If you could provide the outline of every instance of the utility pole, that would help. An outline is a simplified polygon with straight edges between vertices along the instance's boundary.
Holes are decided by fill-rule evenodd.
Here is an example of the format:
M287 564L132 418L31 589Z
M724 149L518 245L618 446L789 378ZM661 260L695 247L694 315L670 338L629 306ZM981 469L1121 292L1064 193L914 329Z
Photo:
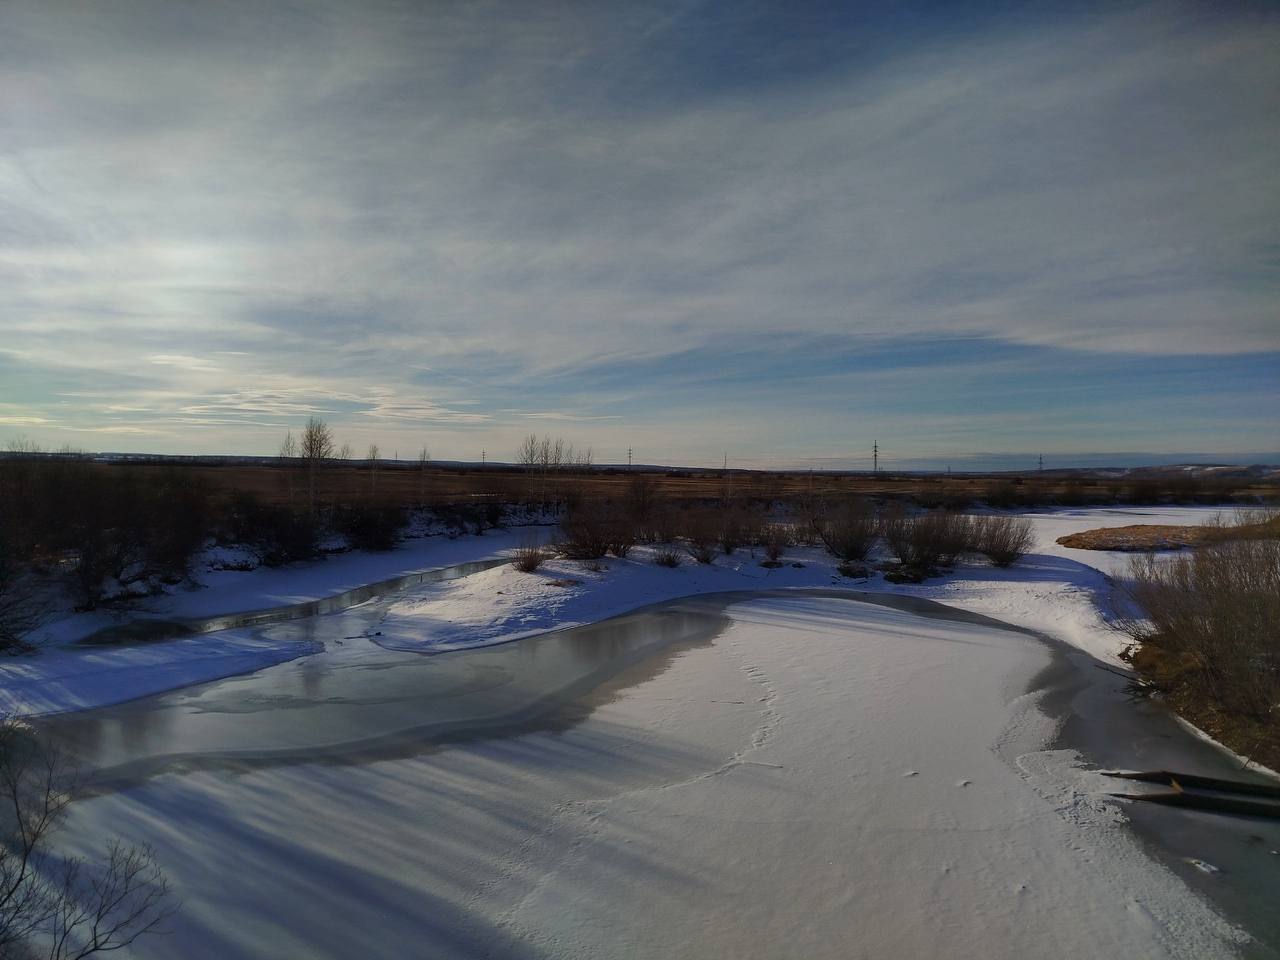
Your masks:
M873 442L873 475L878 475L878 441Z
M724 457L724 462L723 469L727 474L727 452L725 452Z

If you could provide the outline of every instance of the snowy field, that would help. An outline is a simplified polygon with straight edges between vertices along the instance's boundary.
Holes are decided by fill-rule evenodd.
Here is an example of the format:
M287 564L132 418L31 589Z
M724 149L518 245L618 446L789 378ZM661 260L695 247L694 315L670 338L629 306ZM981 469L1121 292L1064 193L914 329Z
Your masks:
M569 561L553 561L534 574L522 574L507 565L448 584L428 585L396 595L372 635L387 648L433 652L502 642L600 619L666 599L722 591L794 587L835 586L918 595L1041 631L1085 650L1105 662L1116 663L1127 639L1110 625L1114 592L1106 574L1124 571L1127 554L1067 549L1053 542L1062 535L1101 526L1137 523L1199 523L1218 513L1216 508L1063 509L1031 514L1038 537L1032 553L1011 570L1000 570L978 562L961 565L952 575L920 585L888 585L879 574L857 582L838 577L832 558L817 548L794 548L781 569L766 570L745 549L705 567L686 559L680 568L666 570L649 562L646 548L637 548L627 560L606 559L599 573ZM112 623L110 614L69 616L46 627L52 644L38 655L0 660L0 713L28 716L93 707L244 672L316 652L320 648L305 639L274 640L262 631L235 629L165 642L119 647L78 648L69 643ZM207 572L201 575L202 589L175 592L129 614L175 618L204 617L311 601L402 574L500 555L518 545L527 532L517 530L452 540L438 537L408 541L396 551L380 554L349 554L275 570Z

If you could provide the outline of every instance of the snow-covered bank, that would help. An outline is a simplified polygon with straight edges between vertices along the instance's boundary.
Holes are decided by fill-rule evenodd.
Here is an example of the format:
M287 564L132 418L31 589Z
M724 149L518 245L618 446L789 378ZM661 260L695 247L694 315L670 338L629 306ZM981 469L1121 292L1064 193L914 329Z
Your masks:
M434 537L406 541L395 550L379 553L349 553L280 568L260 568L250 571L206 571L199 576L201 585L150 599L131 609L74 614L53 621L36 634L41 646L32 654L0 658L0 716L35 716L106 705L253 671L323 650L318 642L247 628L230 629L154 642L87 647L74 645L78 639L123 622L184 620L254 611L316 601L383 580L500 556L518 546L522 531L503 531L480 537Z
M821 548L792 548L779 569L765 569L745 549L708 565L697 565L688 558L675 570L653 565L650 550L638 546L627 559L602 559L599 571L571 561L551 561L533 574L524 574L509 567L497 568L454 583L428 586L407 592L390 605L378 629L377 643L395 649L434 652L506 642L549 630L595 621L662 600L722 591L824 586L837 586L921 596L1040 631L1085 650L1104 661L1116 664L1129 639L1112 626L1111 583L1107 576L1126 570L1130 554L1066 549L1055 542L1061 535L1112 523L1194 523L1206 521L1218 511L1203 508L1089 509L1029 513L1037 535L1032 552L1012 568L1002 570L981 562L965 562L948 575L917 585L891 585L878 572L863 581L840 577L835 560Z
M707 567L689 561L674 570L647 563L647 550L639 547L628 560L605 559L598 572L568 561L554 561L533 575L505 566L446 584L425 585L405 592L388 601L382 622L369 632L378 643L395 649L434 652L498 643L604 618L667 599L722 591L844 585L854 589L887 591L921 596L1048 633L1114 664L1128 639L1110 626L1112 588L1105 573L1123 571L1129 555L1063 548L1054 541L1063 534L1116 523L1201 523L1219 511L1214 508L1092 509L1031 513L1038 539L1032 554L1008 571L968 562L948 576L919 585L888 585L879 574L857 582L838 577L833 559L818 548L791 549L782 568L767 570L744 549ZM0 660L0 712L28 715L87 708L235 674L313 652L314 646L260 631L231 630L162 643L86 650L65 644L112 622L100 613L62 620L53 631L59 643L33 656ZM246 572L222 571L204 575L206 587L157 599L144 614L162 618L209 616L310 601L374 581L417 571L495 556L518 545L526 532L518 530L452 540L439 537L408 541L395 551L377 554L345 554L315 563Z
M352 551L280 567L258 567L249 570L219 569L217 563L202 562L193 582L182 584L159 596L142 598L127 606L59 616L37 630L31 639L44 646L58 646L73 642L121 622L147 618L182 620L261 610L309 602L340 594L364 585L420 571L502 555L519 545L527 530L498 530L483 536L425 537L405 540L391 550L382 552Z
M399 956L408 943L419 956L538 958L797 956L817 958L1158 956L1206 958L1229 955L1241 936L1176 877L1146 855L1101 794L1110 787L1074 768L1072 755L1042 747L1051 730L1032 697L1015 695L1051 659L1046 647L1023 635L987 626L940 621L850 601L797 596L733 604L732 624L717 640L623 674L589 699L590 714L574 725L422 747L418 756L337 764L305 763L309 750L249 771L233 756L216 765L226 739L194 742L178 767L72 805L65 853L84 852L110 833L151 844L183 903L164 936L140 940L126 957ZM270 717L220 708L207 719L220 730L240 725L249 739ZM191 764L203 749L213 764Z

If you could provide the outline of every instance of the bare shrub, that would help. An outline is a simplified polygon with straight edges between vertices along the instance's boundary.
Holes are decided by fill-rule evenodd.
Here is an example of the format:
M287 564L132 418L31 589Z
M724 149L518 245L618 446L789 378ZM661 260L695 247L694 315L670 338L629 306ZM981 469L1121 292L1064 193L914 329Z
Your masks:
M620 559L626 558L629 554L636 541L635 529L631 522L624 516L614 516L610 525L608 552Z
M616 538L614 518L599 504L578 505L566 514L560 525L563 537L559 547L560 554L568 559L581 560L597 560L604 557Z
M31 735L7 722L0 727L0 806L6 811L0 836L0 957L47 957L51 960L75 960L124 948L152 930L173 911L168 885L148 849L110 843L100 863L58 857L47 851L49 841L79 785L74 771L59 754L40 745Z
M717 515L704 511L688 511L684 516L684 535L689 553L699 564L711 564L717 555L722 535L722 526Z
M1280 749L1280 647L1275 642L1276 626L1280 621L1280 539L1248 539L1210 544L1173 557L1139 556L1131 561L1131 593L1149 619L1128 623L1129 633L1139 644L1132 663L1156 688L1194 706L1206 702L1232 716L1248 720L1269 747L1272 761Z
M43 622L49 612L44 597L43 585L29 565L20 561L0 526L0 653L15 652L28 649L27 635Z
M652 477L647 474L637 474L628 479L625 498L625 510L638 528L646 528L649 524L653 514L660 505L657 496L656 485Z
M404 510L396 506L376 506L365 504L353 504L336 509L334 513L334 526L345 536L352 549L371 551L385 551L393 549L399 540L399 536L407 521Z
M791 541L791 532L789 527L783 524L771 524L765 528L762 538L762 546L767 560L772 563L778 563Z
M524 573L532 573L539 569L548 557L547 552L534 540L525 540L516 551L511 565L517 570Z
M945 565L951 566L958 562L962 556L976 549L976 535L975 518L966 514L946 510L932 511L924 522L934 525L939 552L939 561Z
M928 521L929 514L912 515L900 506L885 514L880 524L881 532L890 551L904 566L927 568L939 563L942 555L942 546L937 537L937 525Z
M860 561L865 559L875 542L878 534L878 527L874 510L866 500L849 500L826 512L816 524L816 531L826 548L838 559L845 561Z
M697 540L689 542L689 552L695 561L701 564L708 565L713 563L718 553L717 544L712 540Z
M718 540L720 547L726 556L731 555L747 541L747 532L744 512L742 508L735 506L724 510L720 511L720 518Z
M998 567L1009 567L1015 563L1031 549L1035 542L1034 525L1030 519L1007 516L985 516L972 518L974 548Z
M650 543L670 543L679 538L683 525L683 519L678 510L668 503L658 502L650 512L647 521L641 525L640 534L643 540Z
M660 566L671 568L678 567L681 563L681 552L675 548L670 546L666 546L655 550L653 554L653 562Z
M996 509L1009 509L1019 506L1022 502L1022 495L1019 487L1009 480L1003 480L991 484L985 492L984 499L989 506Z

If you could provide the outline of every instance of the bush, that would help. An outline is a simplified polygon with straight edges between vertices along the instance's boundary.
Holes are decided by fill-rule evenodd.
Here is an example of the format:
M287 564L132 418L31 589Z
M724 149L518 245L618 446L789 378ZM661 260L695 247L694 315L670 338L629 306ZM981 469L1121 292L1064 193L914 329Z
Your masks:
M1250 738L1256 738L1268 750L1263 762L1274 762L1280 755L1280 648L1276 641L1276 625L1280 623L1280 540L1253 539L1214 543L1166 559L1148 555L1132 559L1130 591L1149 619L1128 623L1129 631L1139 645L1131 662L1154 687L1170 696L1177 706L1191 709L1196 720L1207 719L1217 733L1214 713L1224 713L1225 734L1236 720L1250 726ZM1236 747L1249 748L1237 739Z
M90 862L58 855L53 838L82 782L70 761L13 723L0 724L0 802L8 813L0 822L0 954L6 958L45 957L54 960L84 958L124 948L155 929L176 908L166 880L147 848L129 848L117 841L110 842L103 857Z
M860 561L865 559L875 542L878 534L877 521L871 505L863 500L852 500L840 505L818 521L817 532L824 545L838 559L844 561Z
M928 515L926 522L935 524L939 551L939 559L942 564L949 566L956 564L965 554L974 550L976 546L976 535L975 518L969 515L950 511L936 511Z
M265 566L279 566L292 562L314 558L319 552L320 525L315 515L304 509L263 504L250 494L239 494L233 500L231 523L232 534L237 541L248 546L256 552Z
M986 516L972 518L974 543L976 550L986 556L995 566L1005 568L1015 563L1031 549L1035 541L1033 524L1030 519L1007 516Z
M690 512L685 515L685 529L684 534L689 552L696 562L703 564L712 564L718 552L718 546L721 540L722 528L716 516L705 512Z
M616 525L611 514L598 504L576 506L567 513L560 525L563 536L559 549L560 554L568 559L581 560L597 560L604 557L616 540Z
M788 527L782 524L772 524L765 529L762 539L762 545L767 560L772 563L778 563L790 542L790 531Z
M737 508L730 508L720 512L718 543L726 556L732 555L748 539L748 535L744 512Z
M352 549L371 551L386 551L392 549L399 540L399 534L407 522L403 508L365 505L354 505L341 508L336 512L335 527L345 536Z
M681 562L681 553L673 547L667 546L655 550L653 557L654 563L660 566L671 568L678 567Z
M1020 490L1012 481L1005 480L989 485L984 498L988 506L994 509L1012 509L1021 505L1023 500Z
M548 559L547 554L539 544L532 542L525 542L517 549L512 562L513 567L522 573L533 573Z
M910 515L900 508L882 518L881 531L890 550L904 566L927 570L943 562L953 562L971 548L972 530L970 519L963 515L942 511L934 511L924 514Z
M16 652L28 649L28 643L24 638L44 620L47 611L42 588L33 571L17 555L17 551L11 546L3 528L0 528L0 653Z

